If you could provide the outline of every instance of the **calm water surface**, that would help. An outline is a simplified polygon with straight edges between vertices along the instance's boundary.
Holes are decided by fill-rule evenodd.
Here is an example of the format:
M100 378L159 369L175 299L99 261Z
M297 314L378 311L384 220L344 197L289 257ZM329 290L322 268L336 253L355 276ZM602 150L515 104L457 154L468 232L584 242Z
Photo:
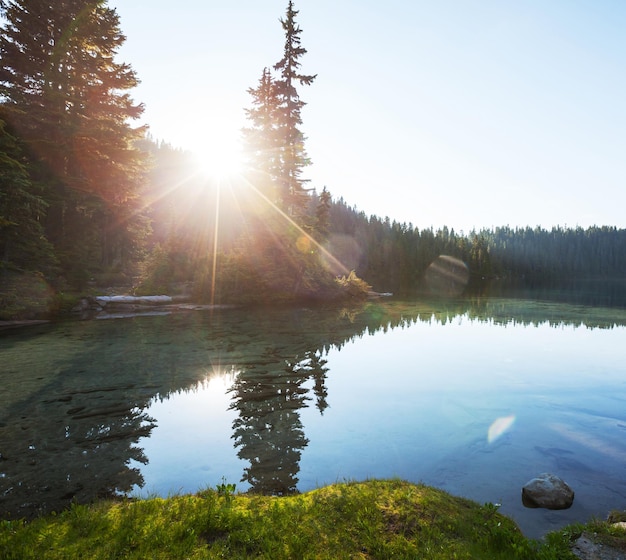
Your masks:
M625 309L506 298L410 302L380 301L349 309L225 310L211 313L195 312L165 316L69 322L0 334L0 512L4 518L63 508L69 502L123 493L141 496L191 492L226 481L237 484L237 490L285 494L344 480L395 477L426 483L478 501L502 504L501 511L513 517L528 536L537 537L560 526L626 507L626 318ZM521 486L541 472L553 472L567 481L576 491L574 506L566 511L529 510L521 505Z

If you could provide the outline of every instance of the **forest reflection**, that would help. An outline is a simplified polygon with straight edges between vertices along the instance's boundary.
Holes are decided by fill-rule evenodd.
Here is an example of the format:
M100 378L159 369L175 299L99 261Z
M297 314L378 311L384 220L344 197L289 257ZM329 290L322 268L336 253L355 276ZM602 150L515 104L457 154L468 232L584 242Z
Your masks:
M309 443L302 421L303 408L315 408L321 416L333 402L326 383L329 377L328 353L366 335L411 327L414 323L439 324L461 321L493 323L504 327L516 325L609 329L626 325L626 310L551 301L476 296L450 299L427 299L405 302L382 299L351 307L337 308L231 309L212 314L198 312L161 317L67 323L7 334L0 338L0 355L4 368L0 380L5 388L0 398L0 518L27 517L64 508L72 502L87 503L96 498L121 496L144 485L142 468L150 459L144 447L159 422L149 414L153 403L174 398L179 393L202 390L202 383L221 375L227 381L230 412L234 414L230 436L239 458L246 463L241 480L254 492L282 495L297 491L302 453Z

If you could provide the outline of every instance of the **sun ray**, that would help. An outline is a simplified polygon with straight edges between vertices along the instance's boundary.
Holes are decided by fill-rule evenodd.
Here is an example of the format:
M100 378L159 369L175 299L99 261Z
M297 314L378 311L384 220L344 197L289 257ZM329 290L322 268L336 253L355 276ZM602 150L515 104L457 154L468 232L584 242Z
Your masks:
M221 190L219 184L216 193L215 217L214 224L214 236L213 255L212 270L211 287L210 302L213 306L215 302L215 295L216 283L219 237L220 204Z
M244 177L246 185L250 188L274 211L282 218L298 230L305 239L319 250L323 256L335 265L343 274L347 274L350 272L346 266L321 244L316 240L300 226L288 215L274 203L263 193L252 184L248 179Z

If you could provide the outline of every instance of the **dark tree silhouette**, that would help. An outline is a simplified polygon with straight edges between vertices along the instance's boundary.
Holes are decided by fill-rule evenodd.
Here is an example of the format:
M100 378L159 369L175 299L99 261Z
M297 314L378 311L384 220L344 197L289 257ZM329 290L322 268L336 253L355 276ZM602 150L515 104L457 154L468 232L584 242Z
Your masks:
M142 177L142 155L133 143L144 135L144 128L131 128L127 122L142 115L143 107L134 103L127 92L138 84L134 71L126 64L115 62L115 55L125 39L120 30L118 14L103 1L71 0L53 3L40 0L6 0L0 4L0 16L5 20L0 30L0 97L6 118L29 147L33 157L29 171L34 180L46 186L45 199L47 204L46 233L53 245L64 269L76 283L84 282L91 268L129 265L142 228L138 215L138 191Z
M296 85L310 85L317 75L306 75L300 72L300 59L307 51L301 45L301 30L295 20L298 13L294 8L293 1L289 0L285 19L280 19L285 35L284 56L274 67L280 77L275 81L278 103L277 113L280 135L282 161L280 179L281 196L284 206L290 214L297 217L302 215L307 202L306 198L305 181L301 176L304 167L311 164L304 147L305 138L300 128L302 122L301 111L305 104L300 98Z

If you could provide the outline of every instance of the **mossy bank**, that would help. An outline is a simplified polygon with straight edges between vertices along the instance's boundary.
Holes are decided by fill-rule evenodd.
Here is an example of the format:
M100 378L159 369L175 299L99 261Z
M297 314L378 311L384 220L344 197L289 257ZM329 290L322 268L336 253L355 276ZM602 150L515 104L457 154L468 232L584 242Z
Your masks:
M480 505L433 488L397 480L376 481L337 484L303 494L286 497L272 497L234 493L234 485L223 484L197 494L140 500L104 501L88 506L75 506L65 512L29 521L0 521L0 557L4 559L169 559L238 558L299 559L311 558L450 559L571 559L570 542L584 530L582 526L551 534L541 543L525 539L512 520L500 514L493 504ZM612 537L623 540L623 530Z

